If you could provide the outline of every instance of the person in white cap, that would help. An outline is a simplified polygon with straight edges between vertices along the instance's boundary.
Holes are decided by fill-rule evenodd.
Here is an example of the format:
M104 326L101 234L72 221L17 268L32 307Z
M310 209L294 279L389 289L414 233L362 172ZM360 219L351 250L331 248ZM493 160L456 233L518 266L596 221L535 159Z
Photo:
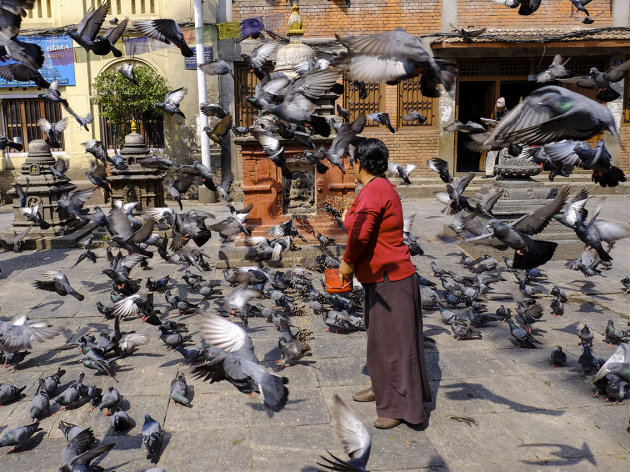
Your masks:
M485 174L484 178L490 178L494 177L494 168L496 164L497 159L499 156L500 151L491 150L487 152L485 164ZM496 107L493 113L492 120L499 121L507 114L508 110L505 105L505 97L500 97L496 103Z

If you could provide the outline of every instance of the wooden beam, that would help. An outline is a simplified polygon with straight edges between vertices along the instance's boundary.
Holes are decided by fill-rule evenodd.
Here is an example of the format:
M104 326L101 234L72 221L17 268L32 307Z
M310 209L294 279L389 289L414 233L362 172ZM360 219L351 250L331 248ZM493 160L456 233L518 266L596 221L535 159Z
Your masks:
M576 47L585 48L583 47L593 48L630 47L630 39L626 40L593 40L561 41L556 41L544 43L534 42L475 42L468 44L460 42L456 43L436 43L431 45L432 49L471 49L498 48L502 49L517 48L561 48Z

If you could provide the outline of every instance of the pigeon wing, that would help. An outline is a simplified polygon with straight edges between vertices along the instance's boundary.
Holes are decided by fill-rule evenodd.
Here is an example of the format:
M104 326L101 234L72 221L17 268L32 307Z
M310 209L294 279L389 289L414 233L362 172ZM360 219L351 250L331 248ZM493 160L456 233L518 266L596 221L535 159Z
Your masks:
M630 69L630 60L628 60L618 66L611 69L604 74L607 79L611 82L617 82L621 80L624 76Z
M221 137L226 135L230 130L233 123L233 119L231 114L227 114L226 116L217 123L213 130L213 134Z
M148 37L165 43L170 44L173 39L178 37L182 34L181 30L175 21L170 19L157 19L153 20L148 20L134 21L133 26L142 34Z
M345 46L353 52L384 58L399 57L412 59L417 62L428 62L432 60L430 55L424 46L420 39L408 33L401 28L397 28L396 30L387 32L342 38L337 36L337 39Z
M369 458L371 447L371 435L365 426L345 402L335 393L333 411L337 421L335 429L338 436L347 455L352 459L357 461L365 469Z
M608 368L611 363L626 363L630 362L630 344L621 343L615 351L603 365L593 379L593 383L595 383L601 379L609 372Z
M183 87L178 89L177 89L167 93L165 97L165 102L169 102L177 105L182 101L185 96L187 92L187 88Z
M212 347L221 349L230 352L234 352L239 351L251 345L251 341L245 331L236 324L217 315L211 314L207 314L202 319L200 326L200 331L204 340Z
M532 235L540 233L548 224L554 215L559 213L565 203L569 190L568 185L559 190L557 195L553 200L543 207L535 210L522 217L509 225L513 228L528 235Z

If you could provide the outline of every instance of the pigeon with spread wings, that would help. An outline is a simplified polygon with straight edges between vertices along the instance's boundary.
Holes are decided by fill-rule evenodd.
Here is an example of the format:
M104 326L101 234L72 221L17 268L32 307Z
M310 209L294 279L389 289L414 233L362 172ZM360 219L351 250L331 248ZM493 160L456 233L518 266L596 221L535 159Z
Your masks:
M217 315L207 314L202 319L200 326L200 331L204 340L211 346L204 355L205 361L202 365L196 367L194 371L198 378L202 378L212 383L221 380L227 380L243 393L252 393L259 391L267 408L275 412L282 410L286 404L288 399L287 379L266 371L260 364L254 352L254 348L251 339L241 327L234 323Z
M531 269L550 261L557 247L557 243L548 241L534 240L530 236L542 232L554 215L560 212L568 195L568 186L559 191L557 196L548 204L525 215L510 223L506 223L493 219L486 223L480 219L465 220L463 224L466 230L477 235L465 241L480 244L485 244L497 247L504 250L508 247L515 249L513 264L513 269Z
M541 145L565 139L587 140L604 130L608 131L620 141L620 137L611 111L604 105L583 95L558 86L549 85L539 88L531 93L502 119L491 132L470 135L471 140L466 144L472 149L478 151L487 151L497 146L504 147L512 143L535 145Z

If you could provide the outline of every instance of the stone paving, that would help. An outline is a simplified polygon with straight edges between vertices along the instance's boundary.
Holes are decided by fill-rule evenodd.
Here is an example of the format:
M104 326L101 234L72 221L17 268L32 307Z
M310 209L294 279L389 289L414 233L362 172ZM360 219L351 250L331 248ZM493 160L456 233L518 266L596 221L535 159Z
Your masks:
M121 360L114 380L81 367L79 352L53 350L67 339L111 326L95 309L96 300L108 304L109 281L102 273L104 258L71 268L79 254L78 249L0 253L0 316L9 317L23 313L65 328L61 337L36 345L17 372L0 369L0 381L27 385L25 399L0 408L0 436L5 429L31 423L27 409L38 379L54 373L59 366L67 370L62 388L86 371L86 382L104 388L114 385L126 399L124 407L137 424L125 435L113 434L110 421L96 410L88 414L88 406L56 413L40 422L44 431L35 436L26 452L7 454L8 449L0 449L0 471L56 471L61 463L61 451L65 442L57 426L60 419L92 428L98 440L117 444L98 464L110 471L141 471L151 467L142 444L141 429L145 412L161 422L166 435L159 465L169 472L220 471L314 471L317 457L328 450L345 457L334 431L331 400L336 392L348 402L373 434L369 471L552 471L630 470L629 399L615 406L593 396L592 383L580 375L577 330L587 319L596 333L603 333L608 318L627 330L629 296L623 296L619 280L630 271L630 241L621 241L613 251L614 267L603 276L586 279L578 272L570 272L560 260L543 266L550 283L537 284L546 313L536 335L543 343L538 350L514 349L506 323L493 323L482 329L483 339L453 342L449 328L441 323L438 311L424 311L426 341L426 357L434 398L427 423L419 427L401 426L389 431L376 430L371 423L375 416L374 404L351 402L351 394L369 384L365 363L365 332L344 335L327 332L320 318L312 314L295 318L296 324L311 327L313 356L282 371L289 379L290 399L284 411L273 414L265 410L261 398L243 395L227 382L211 384L194 379L178 353L166 350L155 327L130 319L121 328L149 334L150 342L132 356ZM427 254L413 259L422 274L436 281L429 268L430 261L463 274L455 255L459 249L437 237L447 219L439 213L440 205L429 199L409 199L404 202L405 214L417 213L414 230ZM277 331L261 318L250 320L250 334L259 357L270 370L279 357ZM85 297L84 302L33 289L30 283L47 270L61 270ZM195 393L190 408L169 401L169 386L177 372L184 372ZM183 295L186 290L181 278L184 267L166 264L155 255L150 273L134 269L134 277L159 277L169 274L177 280L177 290ZM551 318L548 293L553 283L560 285L570 297L563 317ZM625 196L609 197L600 218L626 222L628 200ZM499 304L513 305L507 297L514 285L511 273L488 295L488 309L493 312ZM551 368L549 354L556 345L562 345L570 358L565 368ZM605 359L615 350L595 334L594 355ZM0 231L12 223L9 207L0 207ZM215 235L203 250L216 257L221 247ZM196 315L183 317L198 343ZM220 219L226 212L219 204L207 206ZM453 416L472 417L475 425L454 421ZM166 310L163 295L156 294L156 308ZM222 280L220 270L203 276ZM169 319L181 318L173 312Z

